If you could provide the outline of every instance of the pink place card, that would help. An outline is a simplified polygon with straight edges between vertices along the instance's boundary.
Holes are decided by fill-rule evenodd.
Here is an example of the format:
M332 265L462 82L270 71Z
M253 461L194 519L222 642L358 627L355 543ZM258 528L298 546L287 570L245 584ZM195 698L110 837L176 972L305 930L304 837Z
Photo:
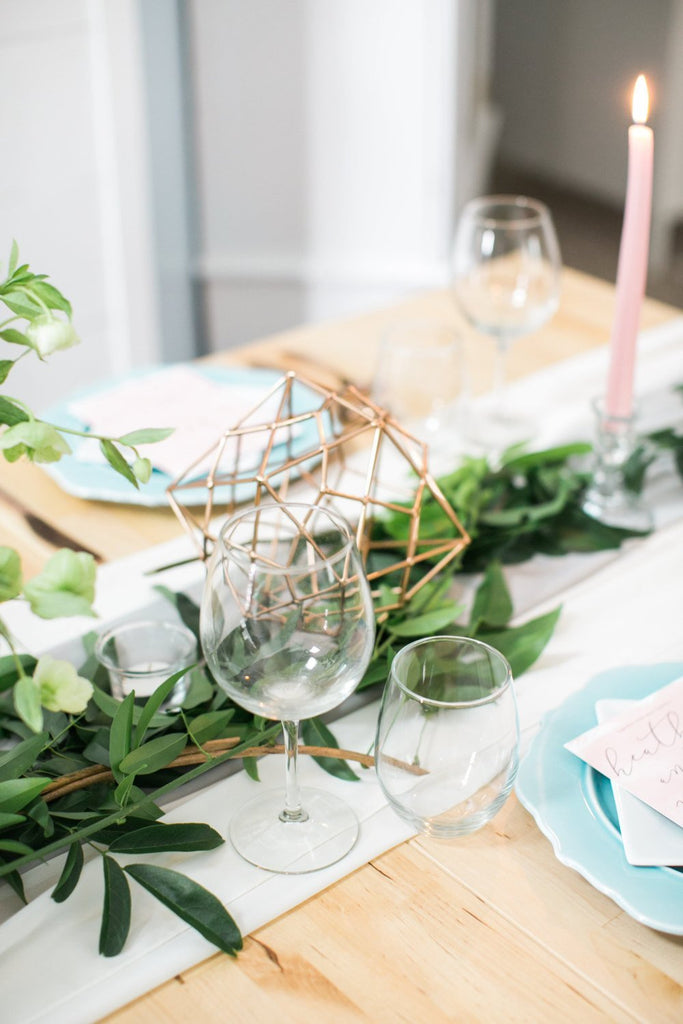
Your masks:
M212 379L189 367L179 363L124 382L116 387L89 395L70 404L70 411L90 428L93 433L117 437L131 431L150 426L175 428L170 437L158 443L139 446L140 454L149 458L155 468L174 478L192 466L194 476L207 471L213 460L213 452L222 434L258 407L258 415L249 422L268 423L277 418L279 398L274 396L264 402L266 393L260 383L245 387L243 380L235 384ZM245 433L239 444L233 439L223 452L223 466L229 466L235 461L239 451L241 470L256 466L268 439L267 432ZM97 449L87 442L75 454L86 461L98 460ZM296 436L300 429L293 426L289 436ZM211 451L205 462L195 462Z
M683 676L643 700L635 702L626 710L565 744L566 748L621 787L627 790L677 824L683 827Z

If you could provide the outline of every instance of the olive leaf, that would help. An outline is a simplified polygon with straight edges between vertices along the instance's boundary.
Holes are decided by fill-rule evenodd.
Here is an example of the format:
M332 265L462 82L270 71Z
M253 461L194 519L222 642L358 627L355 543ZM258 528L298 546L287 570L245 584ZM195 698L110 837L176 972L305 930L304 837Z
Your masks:
M134 854L147 854L182 851L187 852L211 850L223 844L224 840L217 831L203 823L164 824L160 821L121 835L111 842L109 848L111 852Z
M543 651L551 637L560 615L561 606L550 612L529 621L525 624L500 631L482 631L478 634L479 638L498 650L505 656L511 667L513 675L516 678L525 672L538 658Z
M168 766L185 748L187 741L185 733L160 736L153 739L128 753L118 762L117 769L119 774L128 775L151 774Z
M139 483L133 471L126 460L111 440L107 439L100 439L100 449L111 467L118 473L139 489Z
M469 629L474 632L483 624L492 627L504 627L512 616L513 608L512 602L501 565L498 561L493 561L487 568L482 581L476 591L469 622Z
M0 781L11 779L16 779L33 766L39 755L46 745L49 737L47 733L42 732L37 735L23 741L12 748L0 754Z
M59 903L65 901L71 894L79 881L84 863L84 856L80 842L74 841L69 848L63 869L56 886L51 895L52 899Z
M233 919L223 905L213 894L185 875L159 866L140 864L130 864L124 870L164 905L225 953L235 955L242 947L242 937Z
M104 884L104 900L98 952L107 957L114 956L121 952L130 930L131 908L130 889L124 872L115 860L105 854L103 858Z
M313 746L320 746L332 748L338 748L339 744L330 729L318 718L313 718L302 721L302 738L305 744ZM351 768L348 762L340 759L322 756L315 756L314 761L329 774L348 781L359 781L359 777Z
M120 764L131 751L134 702L135 696L132 692L121 701L112 721L109 738L109 759L112 771L117 782L122 782L125 772L121 771Z

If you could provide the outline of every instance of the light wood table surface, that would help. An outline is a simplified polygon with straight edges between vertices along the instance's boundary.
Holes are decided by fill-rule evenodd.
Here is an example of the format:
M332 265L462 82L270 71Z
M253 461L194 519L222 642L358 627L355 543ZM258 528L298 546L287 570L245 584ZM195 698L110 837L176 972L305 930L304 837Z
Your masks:
M107 1018L109 1024L159 1024L190 1021L287 1022L400 1022L435 1024L444 1021L642 1021L651 1024L683 1021L683 939L659 934L637 923L575 872L558 862L548 841L513 796L491 824L473 835L448 844L416 838L386 853L246 939L244 950L235 961L219 953ZM220 357L224 361L298 369L331 384L339 374L363 386L370 382L379 339L387 324L401 315L457 320L449 294L436 292L360 318L293 330ZM66 495L36 466L1 463L0 486L32 510L110 560L179 535L181 529L170 511L83 501ZM517 377L608 341L615 294L609 284L566 270L560 312L544 330L515 344L510 360L510 377ZM21 549L27 576L38 569L54 548L31 532L22 516L0 497L1 541ZM489 379L492 351L487 342L466 333L467 357L478 389ZM643 329L668 321L680 311L646 300L641 321Z

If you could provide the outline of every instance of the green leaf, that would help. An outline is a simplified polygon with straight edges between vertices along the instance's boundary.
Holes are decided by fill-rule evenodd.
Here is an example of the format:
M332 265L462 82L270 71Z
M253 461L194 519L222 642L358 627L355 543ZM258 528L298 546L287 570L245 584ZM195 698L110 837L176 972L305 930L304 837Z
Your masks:
M141 444L156 443L161 441L173 434L175 428L149 428L136 430L123 435L116 439L119 442L128 446L135 447Z
M131 912L131 901L129 885L123 871L114 859L104 854L103 859L104 881L104 900L99 945L99 953L105 956L114 956L121 952L129 932Z
M20 595L23 581L20 557L14 549L3 546L0 549L0 602L10 600Z
M25 815L16 814L12 813L0 812L0 829L4 829L26 821L27 819Z
M302 738L305 745L327 747L339 749L339 745L331 730L319 719L313 718L302 721ZM359 781L359 778L346 761L338 758L326 757L314 757L315 762L329 774L338 778L350 781Z
M115 778L118 782L122 782L125 773L120 767L121 763L131 751L134 702L135 698L134 693L129 693L120 704L113 718L110 731L109 748L110 765Z
M19 855L33 854L34 852L33 848L19 841L10 839L0 839L0 849L1 851L13 853Z
M11 344L18 344L23 346L30 347L30 340L24 333L16 329L8 328L0 331L0 338Z
M254 757L244 757L242 760L242 765L244 770L248 777L257 782L260 782L258 767L258 758Z
M0 782L0 811L7 813L15 813L32 802L49 784L50 780L42 778L24 778L20 779L13 779Z
M45 731L37 735L23 741L11 749L0 754L0 781L18 778L34 765L37 758L49 740L49 736Z
M235 713L234 708L220 711L209 712L199 715L191 721L188 728L190 739L198 746L222 734Z
M10 399L0 396L0 424L11 426L29 419L28 414L21 408L15 404Z
M114 800L122 807L126 807L133 799L132 794L135 787L135 775L125 775L122 780L117 786L114 792Z
M543 651L551 637L560 614L561 606L522 625L501 631L480 631L479 638L502 653L510 664L514 678L520 676L534 663Z
M487 568L482 582L476 592L470 617L470 629L474 631L483 623L490 627L504 627L513 615L513 606L503 571L499 562L493 561Z
M41 573L33 578L24 585L24 593L30 604L33 612L43 618L49 619L64 616L81 615L94 616L92 605L95 595L96 562L91 554L64 549L59 551L49 559Z
M51 309L57 309L65 313L70 317L72 313L71 303L65 298L59 290L49 283L43 280L34 280L31 285L31 291L40 297L45 304Z
M139 747L157 712L166 699L170 696L179 680L186 674L187 670L183 668L174 673L158 687L149 697L142 708L137 724L133 742L133 747ZM168 724L170 719L164 718L164 724Z
M153 588L171 603L177 610L184 625L188 627L195 636L199 637L199 626L200 608L194 601L185 594L181 592L175 592L162 585L157 585Z
M242 937L233 919L219 900L210 892L188 877L166 868L142 864L134 864L126 867L125 871L169 909L195 929L210 942L226 953L233 955L242 948Z
M53 835L55 831L55 825L47 805L45 801L39 800L33 802L28 811L28 817L38 825L45 837L49 837Z
M182 705L183 710L191 710L208 701L214 696L214 687L204 671L198 667L190 671L190 684Z
M14 366L14 360L0 360L0 384L5 382L9 374Z
M186 852L212 850L223 844L224 841L220 834L208 825L201 823L166 824L158 822L123 835L114 840L110 845L110 851L119 853L136 854L149 854L165 852Z
M0 692L7 690L16 682L20 674L17 667L17 658L13 655L7 655L0 658ZM37 662L33 656L26 654L21 654L17 656L23 670L26 675L30 675ZM2 634L2 629L0 626L0 634Z
M96 688L93 693L92 700L102 712L110 718L113 719L121 706L121 702L102 690ZM169 726L174 720L173 716L167 713L155 714L147 724L147 728L161 728ZM138 725L144 712L144 706L134 705L133 716L133 724Z
M71 895L79 880L84 863L84 856L80 842L74 841L69 848L63 869L56 886L51 895L52 899L59 904L64 901Z
M508 472L514 474L526 473L533 468L562 463L572 457L588 455L593 451L591 444L584 442L576 442L565 445L533 452L521 454L517 454L515 449L510 449L510 458L503 458L503 465Z
M11 246L8 264L8 270L7 274L8 278L12 277L18 265L19 253L18 245L15 239L13 240Z
M40 689L32 677L22 676L14 686L13 697L15 710L19 716L33 732L38 733L43 729L43 713L40 702Z
M128 463L116 447L113 442L108 439L100 439L100 448L110 466L118 473L139 489L138 481Z
M0 867L5 872L4 877L12 889L23 904L27 904L22 878L18 870L8 870L8 861L4 858L0 857Z
M2 293L1 299L9 309L18 316L28 319L32 319L43 312L42 308L34 301L27 296L22 291L11 289L10 291Z
M151 774L168 766L184 749L187 743L187 738L185 734L174 734L170 735L160 736L153 739L127 754L119 763L118 767L120 772L127 775Z
M388 629L393 635L401 637L421 637L436 633L452 625L462 609L462 605L454 601L450 601L445 604L416 617L407 619L397 623L388 622Z

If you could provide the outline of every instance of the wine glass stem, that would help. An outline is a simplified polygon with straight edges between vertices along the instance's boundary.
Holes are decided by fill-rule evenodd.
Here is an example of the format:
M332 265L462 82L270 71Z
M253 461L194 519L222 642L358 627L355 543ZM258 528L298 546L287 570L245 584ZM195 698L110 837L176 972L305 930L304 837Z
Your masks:
M503 336L498 336L496 340L496 354L494 363L493 382L493 393L499 408L503 407L505 397L507 373L507 360L509 349L509 340Z
M282 724L284 736L285 756L285 806L279 816L282 822L302 822L308 820L308 815L302 807L297 775L298 737L299 724L295 721L284 721Z

